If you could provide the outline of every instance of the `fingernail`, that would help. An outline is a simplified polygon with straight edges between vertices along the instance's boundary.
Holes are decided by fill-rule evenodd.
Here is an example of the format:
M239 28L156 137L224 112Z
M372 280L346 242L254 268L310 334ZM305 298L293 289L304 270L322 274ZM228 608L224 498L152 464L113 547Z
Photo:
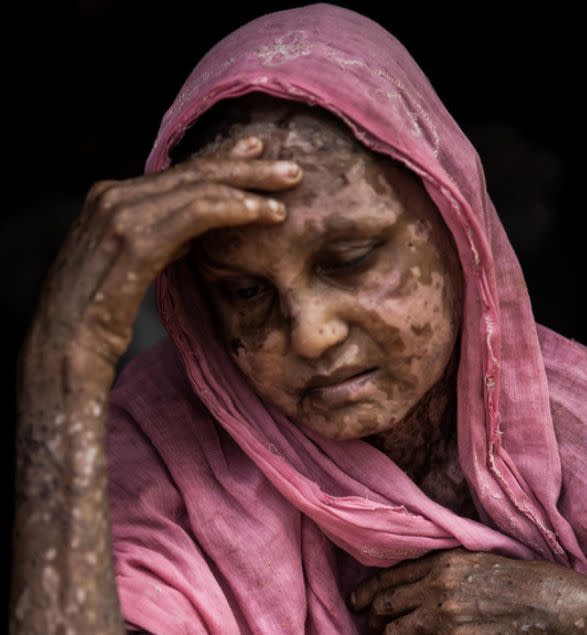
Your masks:
M260 146L260 140L256 137L251 136L238 141L234 149L240 152L247 152L257 148Z
M269 206L273 212L276 217L281 218L285 216L286 212L284 204L274 199L270 199Z
M293 179L297 178L300 175L301 171L300 167L297 165L288 161L280 161L275 165L275 169L278 174L285 177Z

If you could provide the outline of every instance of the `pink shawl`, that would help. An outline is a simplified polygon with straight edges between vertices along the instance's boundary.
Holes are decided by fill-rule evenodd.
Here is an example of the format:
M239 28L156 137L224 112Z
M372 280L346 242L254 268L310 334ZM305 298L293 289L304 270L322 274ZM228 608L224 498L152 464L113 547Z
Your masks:
M112 392L109 428L110 488L118 589L126 622L158 635L196 634L357 633L358 623L345 606L346 592L374 567L386 567L433 550L457 547L498 552L514 558L551 560L587 574L587 348L535 323L522 271L487 192L479 157L406 49L380 25L350 10L321 3L262 16L233 32L211 49L193 71L165 116L145 169L151 172L169 167L168 151L197 118L219 100L257 91L321 106L341 117L365 146L398 159L419 174L455 238L465 277L464 322L458 378L458 443L460 460L483 523L463 518L429 499L391 460L364 441L331 442L297 426L255 394L213 334L207 307L181 261L158 275L158 307L170 339L129 363Z

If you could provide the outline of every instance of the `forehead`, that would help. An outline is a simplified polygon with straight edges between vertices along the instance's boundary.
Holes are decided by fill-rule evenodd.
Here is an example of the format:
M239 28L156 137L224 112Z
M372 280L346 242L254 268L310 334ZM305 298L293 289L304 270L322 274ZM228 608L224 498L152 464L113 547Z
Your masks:
M286 192L271 193L271 196L283 201L287 208L287 219L278 225L268 225L253 223L245 226L220 228L209 232L199 239L198 245L203 256L209 256L217 262L228 262L262 258L261 249L266 257L282 254L287 250L309 249L320 244L341 239L350 240L363 237L394 224L400 216L417 206L409 206L409 189L403 181L406 177L386 166L366 157L355 157L343 163L327 162L318 168L300 161L304 170L304 178L298 186Z
M359 235L385 224L392 224L407 210L413 211L421 206L424 198L422 186L414 174L391 158L371 152L355 140L350 132L323 123L319 117L295 113L287 118L287 126L283 128L267 122L254 122L237 128L228 142L252 134L260 136L264 143L263 159L290 159L299 163L305 172L302 181L292 189L265 194L285 202L288 212L286 220L278 225L249 224L244 226L221 228L208 232L197 240L196 252L220 262L257 256L260 249L275 254L286 248L290 250L343 236Z

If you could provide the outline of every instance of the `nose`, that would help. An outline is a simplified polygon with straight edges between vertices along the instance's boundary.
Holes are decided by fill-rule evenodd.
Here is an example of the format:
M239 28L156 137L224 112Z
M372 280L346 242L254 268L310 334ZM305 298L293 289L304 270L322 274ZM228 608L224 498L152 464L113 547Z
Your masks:
M325 351L346 339L349 331L346 322L336 316L334 303L328 299L308 290L294 291L290 290L281 301L282 312L288 319L291 347L301 357L312 359L319 359Z

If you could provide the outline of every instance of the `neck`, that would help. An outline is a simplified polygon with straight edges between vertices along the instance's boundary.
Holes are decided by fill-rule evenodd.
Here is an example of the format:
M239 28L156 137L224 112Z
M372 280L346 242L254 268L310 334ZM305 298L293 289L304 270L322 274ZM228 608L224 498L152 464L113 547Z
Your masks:
M431 469L439 462L439 458L451 455L456 447L456 377L459 355L459 342L458 339L450 359L441 378L407 414L404 418L390 429L364 439L386 454L418 484L423 480Z

